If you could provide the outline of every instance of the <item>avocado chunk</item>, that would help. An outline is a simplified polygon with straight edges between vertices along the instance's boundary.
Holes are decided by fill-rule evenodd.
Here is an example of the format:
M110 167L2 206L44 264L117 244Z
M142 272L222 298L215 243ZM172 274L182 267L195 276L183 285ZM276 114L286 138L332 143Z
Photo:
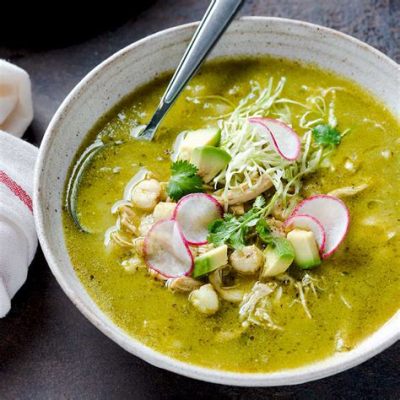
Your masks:
M295 263L299 268L304 269L310 269L319 266L321 263L321 261L318 248L313 232L299 229L295 229L288 233L287 238L293 246L295 254Z
M231 157L226 151L222 149L217 147L207 146L198 147L193 150L190 162L198 168L198 175L202 177L203 181L206 183L210 182L219 172L227 166L231 159Z
M276 238L273 244L269 245L264 251L265 260L261 275L263 278L275 276L285 272L290 266L293 262L295 257L295 251L291 243L287 239L283 238Z
M196 278L207 274L228 263L228 257L227 252L228 248L227 245L222 245L203 254L197 257L196 257L194 266L193 277Z
M188 132L179 147L178 154L178 160L184 160L189 161L191 157L193 150L198 147L207 146L218 146L220 141L221 136L221 132L219 128L207 128L205 129L201 129Z

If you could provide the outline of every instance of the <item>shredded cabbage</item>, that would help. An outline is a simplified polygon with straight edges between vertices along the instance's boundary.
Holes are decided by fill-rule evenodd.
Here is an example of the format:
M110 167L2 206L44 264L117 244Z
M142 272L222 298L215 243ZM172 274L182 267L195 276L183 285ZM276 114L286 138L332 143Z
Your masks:
M232 159L228 166L211 181L215 188L223 186L222 199L226 199L229 190L240 188L243 183L247 183L250 190L256 184L259 177L264 174L268 175L278 195L274 200L280 206L284 218L288 216L299 199L302 178L314 172L325 158L329 156L330 151L315 143L312 136L312 128L321 123L327 123L333 127L337 125L335 113L335 92L342 89L333 87L327 89L319 88L312 91L305 86L304 90L311 92L304 102L299 102L282 96L286 81L286 77L281 77L276 85L270 76L265 87L256 81L250 81L251 88L249 94L241 100L238 105L234 108L231 101L221 96L216 97L233 108L232 112L217 117L218 125L221 129L221 147L231 155ZM275 150L269 139L247 121L249 117L268 117L277 118L290 126L297 125L302 132L301 145L301 156L299 160L294 162L283 159ZM209 96L190 98L194 101L207 100ZM293 106L301 108L302 112L298 113L293 112Z

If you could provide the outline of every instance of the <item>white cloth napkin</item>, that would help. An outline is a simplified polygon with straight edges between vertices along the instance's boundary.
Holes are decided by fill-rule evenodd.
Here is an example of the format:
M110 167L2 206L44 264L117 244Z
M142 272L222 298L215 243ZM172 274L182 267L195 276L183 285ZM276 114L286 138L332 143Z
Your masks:
M12 298L26 280L28 267L34 256L37 246L37 240L32 211L33 171L38 149L17 137L22 135L32 120L33 115L30 80L28 74L23 70L5 61L0 60L0 318L5 316L10 309Z
M16 136L21 137L31 122L33 117L33 113L30 78L28 74L22 69L14 65L3 60L0 60L0 129Z

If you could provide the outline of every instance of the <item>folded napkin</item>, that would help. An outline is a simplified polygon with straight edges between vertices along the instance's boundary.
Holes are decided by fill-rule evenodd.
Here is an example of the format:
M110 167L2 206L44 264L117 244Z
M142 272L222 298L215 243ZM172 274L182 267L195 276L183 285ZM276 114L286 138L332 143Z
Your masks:
M5 316L10 309L11 299L26 280L28 267L34 256L37 246L37 240L33 218L32 209L33 174L34 166L37 155L37 148L18 138L21 136L32 120L33 115L30 80L28 74L23 70L5 61L0 60L0 318Z
M21 137L31 122L33 117L33 113L30 78L28 74L22 69L1 59L0 62L0 129L16 136Z

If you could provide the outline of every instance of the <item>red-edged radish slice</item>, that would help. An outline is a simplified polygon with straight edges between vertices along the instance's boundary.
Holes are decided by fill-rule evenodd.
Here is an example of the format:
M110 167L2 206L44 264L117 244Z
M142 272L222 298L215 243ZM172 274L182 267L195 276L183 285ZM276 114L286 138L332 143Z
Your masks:
M301 142L296 132L284 123L275 119L256 117L247 119L251 124L255 125L264 130L266 134L270 137L272 143L279 155L280 155L285 159L291 161L298 159L301 149Z
M312 231L319 248L321 255L324 251L326 242L326 234L324 229L320 222L315 218L309 215L303 214L297 214L299 215L294 215L287 219L284 224L284 228L298 228L306 230Z
M292 215L301 215L305 214L313 217L319 221L325 231L326 237L325 248L322 254L322 258L326 258L333 254L344 239L348 230L350 218L348 209L344 202L334 196L326 195L315 195L301 202L295 209Z
M161 220L152 226L145 239L144 244L144 259L148 267L156 271L162 275L168 278L176 277L190 274L193 268L194 264L193 256L183 236L178 223L172 219L167 220Z
M223 209L220 203L212 196L204 193L193 193L181 198L175 209L173 218L178 222L182 230L184 236L188 243L192 245L201 245L207 243L208 227L211 222L222 217L223 213Z

